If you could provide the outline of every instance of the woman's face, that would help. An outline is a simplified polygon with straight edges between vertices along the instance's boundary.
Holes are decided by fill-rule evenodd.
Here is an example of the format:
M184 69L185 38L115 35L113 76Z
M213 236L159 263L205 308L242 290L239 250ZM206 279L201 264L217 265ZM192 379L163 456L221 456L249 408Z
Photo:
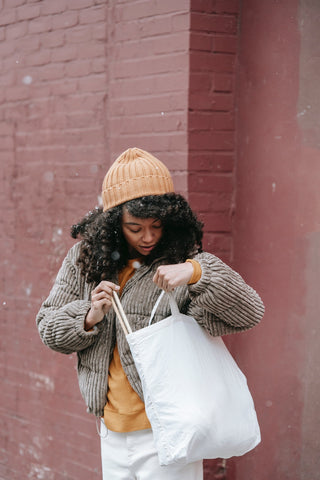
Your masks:
M128 244L130 253L135 253L135 251L144 256L149 255L152 250L153 250L160 240L162 236L163 228L160 220L153 218L142 219L131 215L126 208L123 209L122 224L122 230L125 238Z

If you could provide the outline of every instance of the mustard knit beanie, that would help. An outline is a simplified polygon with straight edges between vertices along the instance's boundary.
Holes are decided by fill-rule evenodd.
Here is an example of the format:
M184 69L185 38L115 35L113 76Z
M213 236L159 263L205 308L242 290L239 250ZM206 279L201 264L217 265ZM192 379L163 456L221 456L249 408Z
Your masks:
M168 169L161 161L149 153L138 148L129 148L119 156L109 169L104 179L102 187L102 193L103 211L107 210L130 200L144 196L153 195L161 195L167 193L174 192L174 188L172 179Z

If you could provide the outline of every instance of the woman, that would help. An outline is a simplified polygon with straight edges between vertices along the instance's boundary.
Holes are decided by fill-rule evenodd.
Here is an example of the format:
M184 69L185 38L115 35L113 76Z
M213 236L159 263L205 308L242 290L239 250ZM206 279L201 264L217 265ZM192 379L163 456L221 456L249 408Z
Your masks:
M213 336L243 331L256 325L263 316L264 308L259 296L239 275L212 254L201 251L202 226L183 197L175 193L169 171L159 160L147 152L136 148L130 148L120 155L105 176L102 194L103 208L90 212L79 224L72 226L72 237L82 239L67 254L49 296L42 305L37 317L38 329L43 342L54 350L68 354L77 351L79 386L90 413L102 418L101 449L104 479L174 479L195 480L202 479L202 462L196 462L185 466L175 465L160 467L153 444L151 427L145 412L141 384L125 337L115 318L111 300L114 291L118 293L132 329L136 330L146 326L161 289L173 292L181 311L191 315ZM162 299L154 320L158 321L170 315L168 302Z

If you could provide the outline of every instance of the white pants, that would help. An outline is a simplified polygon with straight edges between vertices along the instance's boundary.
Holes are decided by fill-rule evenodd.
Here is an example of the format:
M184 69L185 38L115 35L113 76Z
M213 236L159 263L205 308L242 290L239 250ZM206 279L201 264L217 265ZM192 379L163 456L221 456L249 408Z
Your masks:
M173 464L168 466L160 466L157 454L153 444L153 439L152 430L150 429L126 433L118 433L107 430L102 420L101 425L101 449L103 480L203 480L203 470L202 461L197 462L186 465Z

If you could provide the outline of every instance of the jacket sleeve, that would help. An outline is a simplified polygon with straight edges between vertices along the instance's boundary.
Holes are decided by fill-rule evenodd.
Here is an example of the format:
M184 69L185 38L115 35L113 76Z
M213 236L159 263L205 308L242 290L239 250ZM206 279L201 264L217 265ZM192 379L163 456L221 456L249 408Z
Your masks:
M200 280L196 283L189 286L189 292L191 300L188 310L188 314L192 315L196 320L214 336L222 335L246 330L258 324L264 313L264 306L261 299L255 290L245 283L242 277L219 259L210 253L200 253L193 258L200 263L202 274Z
M80 273L78 268L75 264L75 246L68 253L59 271L52 289L48 297L43 303L36 318L37 327L41 338L44 344L56 351L67 354L80 351L90 346L94 342L99 331L98 326L88 333L84 329L84 323L85 317L91 306L91 301L80 298L79 290L80 280Z

